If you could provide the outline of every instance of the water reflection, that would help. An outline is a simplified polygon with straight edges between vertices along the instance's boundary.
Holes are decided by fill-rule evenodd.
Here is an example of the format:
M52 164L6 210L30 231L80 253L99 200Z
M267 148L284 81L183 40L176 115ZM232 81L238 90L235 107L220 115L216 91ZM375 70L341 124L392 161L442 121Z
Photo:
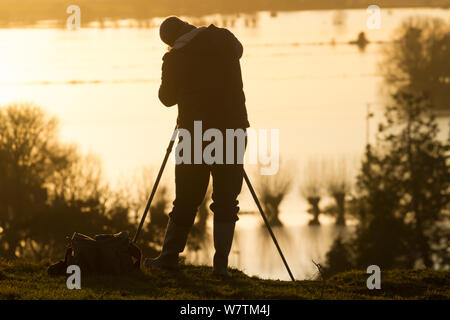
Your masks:
M49 29L0 29L1 86L0 105L21 99L36 102L61 120L62 133L65 140L77 143L86 151L95 151L103 160L106 176L113 182L121 175L128 176L137 166L150 165L159 166L177 114L161 107L157 97L161 68L161 59L165 49L161 44L156 28L159 24L158 19L146 20L106 20L100 23L103 29L82 28L79 32ZM418 12L411 9L397 9L383 18L383 28L377 31L367 30L366 37L372 42L362 55L355 45L348 45L364 27L367 16L365 10L347 10L345 28L333 25L333 11L280 12L276 15L267 13L232 15L210 15L191 21L196 24L214 23L231 27L245 45L242 67L251 123L254 128L281 128L280 152L286 159L294 159L299 169L311 156L361 153L368 138L373 137L379 117L375 107L371 109L375 114L366 139L366 106L368 102L378 106L383 105L377 88L382 80L378 72L377 62L384 42L390 41L392 32L402 19ZM350 234L353 227L340 228L320 216L322 225L318 227L308 226L307 204L297 194L287 197L280 214L304 212L302 221L286 221L285 226L275 228L275 233L296 278L303 279L313 276L316 270L312 260L322 263L333 240L339 233ZM276 249L258 216L243 219L238 224L229 264L250 274L266 278L289 279ZM188 262L211 265L213 252L210 222L209 233L201 243L198 250L190 250L187 256ZM421 9L420 13L449 19L450 10L429 10ZM438 120L444 137L448 136L448 112L444 118ZM254 202L243 194L242 210L253 210ZM173 182L173 165L170 163L163 176ZM335 46L328 46L332 38Z
M318 273L313 261L320 264L324 262L326 254L334 240L340 235L346 237L354 231L354 225L346 227L340 227L328 222L320 226L296 225L289 225L273 227L274 233L290 267L296 279L310 279ZM258 216L250 218L256 223L245 225L238 222L232 249L229 260L230 266L241 270L250 275L254 275L263 278L289 280L288 274L266 227L260 223ZM186 250L186 262L195 264L211 266L214 253L211 225L209 223L209 231L203 242L200 250Z

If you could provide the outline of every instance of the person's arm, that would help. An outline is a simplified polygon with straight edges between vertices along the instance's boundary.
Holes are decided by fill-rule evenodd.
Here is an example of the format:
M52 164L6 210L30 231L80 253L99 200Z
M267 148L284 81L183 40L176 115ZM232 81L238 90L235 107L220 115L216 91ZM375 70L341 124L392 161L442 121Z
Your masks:
M170 52L164 55L163 59L161 85L159 91L159 99L165 106L169 107L174 105L178 103L177 98L177 90L178 92L177 84L176 67L173 60L173 55L170 55Z

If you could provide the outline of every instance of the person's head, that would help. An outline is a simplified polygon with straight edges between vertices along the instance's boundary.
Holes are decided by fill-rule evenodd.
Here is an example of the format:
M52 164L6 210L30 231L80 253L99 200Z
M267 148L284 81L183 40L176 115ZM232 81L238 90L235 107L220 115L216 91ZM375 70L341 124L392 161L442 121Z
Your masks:
M160 37L163 42L172 47L177 39L181 36L187 33L196 28L196 27L188 23L183 21L177 17L173 16L164 20L160 27Z

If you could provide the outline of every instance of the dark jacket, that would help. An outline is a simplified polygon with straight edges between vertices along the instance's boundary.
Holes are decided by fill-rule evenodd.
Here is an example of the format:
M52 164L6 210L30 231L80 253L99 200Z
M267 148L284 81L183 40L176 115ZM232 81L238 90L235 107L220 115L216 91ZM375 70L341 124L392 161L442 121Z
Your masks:
M191 128L194 120L201 120L204 128L249 128L239 59L242 57L243 49L241 44L229 30L210 25L209 27L193 30L191 34L187 34L176 41L172 50L164 55L162 70L162 82L159 92L159 98L164 105L171 106L178 104L178 123L181 128Z

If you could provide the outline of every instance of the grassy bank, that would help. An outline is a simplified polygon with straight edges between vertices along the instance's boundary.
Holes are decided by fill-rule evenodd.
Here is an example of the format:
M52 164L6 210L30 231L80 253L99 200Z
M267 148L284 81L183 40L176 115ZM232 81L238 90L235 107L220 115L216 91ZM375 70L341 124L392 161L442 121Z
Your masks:
M65 277L49 277L46 272L48 262L35 263L23 261L10 262L0 261L0 299L322 299L450 299L450 271L408 270L398 270L382 272L381 290L367 290L366 285L367 274L362 271L354 271L338 275L326 281L299 281L295 283L284 281L263 280L253 277L249 277L238 271L233 272L233 280L225 281L212 276L210 267L184 266L179 274L160 270L147 270L125 277L98 276L94 277L82 277L82 290L67 290Z

